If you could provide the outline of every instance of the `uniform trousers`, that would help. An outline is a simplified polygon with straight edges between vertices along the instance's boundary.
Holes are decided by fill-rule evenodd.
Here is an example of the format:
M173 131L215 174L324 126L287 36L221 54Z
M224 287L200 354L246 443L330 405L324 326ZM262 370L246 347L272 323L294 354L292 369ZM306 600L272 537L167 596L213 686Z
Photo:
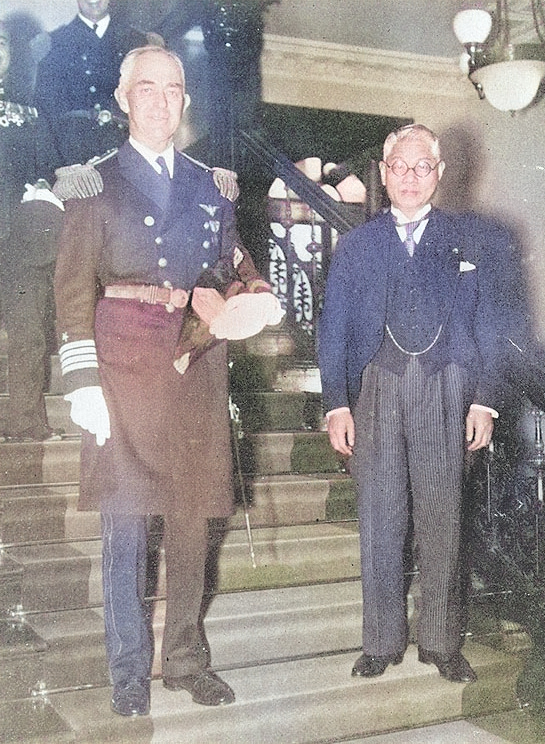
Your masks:
M468 375L465 370L451 363L435 374L427 375L417 357L409 357L404 374L400 375L372 363L364 369L360 395L354 412L356 439L351 471L357 483L362 572L363 604L363 652L373 656L384 656L404 651L407 644L407 626L404 572L404 547L407 536L411 495L415 545L422 597L417 629L419 646L425 650L450 654L460 649L461 623L459 567L460 515L465 441L465 422Z
M25 436L40 439L48 435L48 426L44 395L44 389L49 385L50 367L50 355L53 351L54 323L53 282L54 263L44 266L3 267L1 280L3 321L8 337L8 379L9 401L5 433L12 437Z
M101 513L105 639L112 684L123 684L133 679L144 680L151 678L154 651L151 608L145 598L150 520L149 516ZM164 516L164 543L167 589L166 613L162 649L162 676L177 677L196 673L209 664L208 650L200 625L200 613L204 590L208 537L208 520L188 523L182 514L177 513Z

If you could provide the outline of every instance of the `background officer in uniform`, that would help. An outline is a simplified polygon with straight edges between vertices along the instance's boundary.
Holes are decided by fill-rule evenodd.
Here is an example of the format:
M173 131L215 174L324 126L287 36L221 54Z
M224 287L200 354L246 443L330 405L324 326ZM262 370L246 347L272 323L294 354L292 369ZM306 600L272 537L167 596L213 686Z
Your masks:
M4 24L0 23L0 280L3 324L8 334L8 404L3 432L9 441L42 441L59 437L48 425L43 391L48 382L50 367L49 362L54 343L54 313L52 283L56 244L62 221L62 206L47 188L32 188L39 174L36 164L36 140L38 121L36 109L10 100L9 79L10 55L10 36ZM30 204L21 204L27 183L36 199Z
M78 0L79 14L68 24L53 31L48 39L39 41L50 49L39 63L36 78L34 102L42 121L39 154L39 171L42 176L51 179L56 168L77 163L83 164L91 158L121 145L127 137L125 118L117 106L114 96L121 61L129 50L147 43L146 35L127 25L120 15L109 15L109 0Z

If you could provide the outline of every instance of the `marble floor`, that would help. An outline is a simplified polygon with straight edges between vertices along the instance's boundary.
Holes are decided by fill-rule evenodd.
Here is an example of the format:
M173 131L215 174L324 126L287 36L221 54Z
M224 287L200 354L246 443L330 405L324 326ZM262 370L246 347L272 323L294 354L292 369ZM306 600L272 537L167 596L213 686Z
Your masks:
M350 744L545 744L545 721L539 721L525 711L515 710L481 718L474 721L467 720L450 722L437 725L351 740Z

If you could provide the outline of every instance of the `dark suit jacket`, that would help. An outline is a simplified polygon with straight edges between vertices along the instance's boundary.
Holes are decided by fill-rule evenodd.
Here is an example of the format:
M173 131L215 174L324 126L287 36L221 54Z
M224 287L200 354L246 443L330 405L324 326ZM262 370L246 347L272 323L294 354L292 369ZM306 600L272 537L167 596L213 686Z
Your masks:
M67 202L64 228L59 247L56 274L57 325L61 343L94 338L98 353L98 369L90 366L65 375L66 390L101 383L111 417L112 436L103 447L97 447L94 438L84 433L81 466L80 508L137 513L167 513L175 509L190 517L226 516L231 512L233 498L226 354L225 342L207 351L181 376L173 365L186 310L168 313L164 306L102 297L102 288L109 284L162 284L167 280L175 287L192 290L203 271L233 257L236 247L242 248L235 229L234 204L220 196L211 173L177 153L168 206L163 208L154 187L160 177L129 143L100 168L105 188L99 196Z
M443 324L445 362L456 362L470 371L473 382L473 401L494 408L501 407L504 384L503 368L509 336L525 347L528 337L528 315L524 300L524 290L515 249L506 230L497 224L471 213L452 214L433 209L419 245L429 258L425 268L435 280L429 284L436 287L437 325ZM354 405L357 399L363 369L374 357L383 341L386 319L391 251L398 248L399 239L389 210L343 236L339 241L328 277L324 306L319 325L319 357L325 410Z

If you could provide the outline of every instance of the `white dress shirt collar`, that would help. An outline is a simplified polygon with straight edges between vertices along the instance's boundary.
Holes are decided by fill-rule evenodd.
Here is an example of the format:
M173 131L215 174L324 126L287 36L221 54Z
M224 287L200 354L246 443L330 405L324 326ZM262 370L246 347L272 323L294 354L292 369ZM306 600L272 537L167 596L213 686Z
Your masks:
M158 157L162 156L165 160L171 179L172 178L174 166L174 147L172 143L164 152L158 153L152 150L146 146L134 139L131 135L129 138L129 142L146 160L159 174L161 172L160 168L156 161Z
M95 32L98 37L102 38L106 32L110 22L110 14L107 15L95 24L95 23L84 16L80 13L78 13L79 18L90 28L93 30L96 24Z
M401 210L392 206L391 211L395 219L397 232L402 242L404 242L407 236L405 225L410 222L416 222L421 221L420 223L413 232L413 239L416 244L418 244L427 225L428 221L426 217L431 209L431 204L427 204L422 208L410 219L406 217Z
M411 222L416 222L421 220L428 214L431 209L431 204L427 204L418 211L414 216L409 219L401 210L393 206L391 207L391 211L396 220L396 222L399 226Z

